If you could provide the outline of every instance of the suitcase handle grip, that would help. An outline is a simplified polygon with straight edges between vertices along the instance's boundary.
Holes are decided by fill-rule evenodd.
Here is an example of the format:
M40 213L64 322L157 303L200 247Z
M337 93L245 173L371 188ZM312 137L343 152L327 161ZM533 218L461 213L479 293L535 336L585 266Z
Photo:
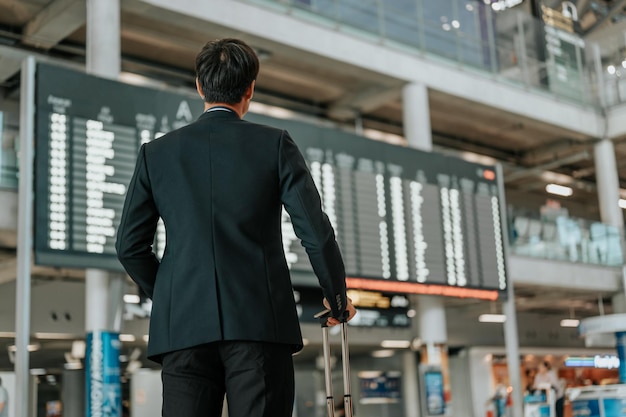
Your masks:
M327 309L324 309L314 315L314 318L318 319L321 326L324 327L328 327L327 323L327 319L331 316L331 310ZM347 323L347 322L349 315L349 311L345 309L342 315L343 316L340 320L341 323Z

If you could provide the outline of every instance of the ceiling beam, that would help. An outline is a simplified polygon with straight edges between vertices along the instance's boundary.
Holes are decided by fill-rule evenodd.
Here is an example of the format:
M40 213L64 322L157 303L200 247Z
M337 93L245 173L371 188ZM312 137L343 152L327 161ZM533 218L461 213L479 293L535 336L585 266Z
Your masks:
M619 13L623 11L624 7L626 7L626 0L618 0L612 7L607 14L602 17L597 21L586 31L585 35L592 33L596 29L612 19L612 17Z
M20 60L12 59L8 57L0 56L0 84L6 81L20 70L21 62Z
M590 159L591 155L587 150L567 157L557 159L553 161L534 167L517 171L507 175L505 175L505 182L508 183L522 179L542 174L544 171L548 171L566 165Z
M590 0L578 0L576 4L576 7L578 14L579 19L581 19L586 12L590 4Z
M71 34L84 25L86 21L86 0L54 0L38 13L26 26L24 30L24 43L28 45L40 48L50 49Z
M328 110L328 116L334 119L343 120L347 120L352 119L360 114L368 113L380 107L390 101L395 100L401 96L401 91L399 87L397 88L382 86L375 86L352 93L347 94L333 104Z

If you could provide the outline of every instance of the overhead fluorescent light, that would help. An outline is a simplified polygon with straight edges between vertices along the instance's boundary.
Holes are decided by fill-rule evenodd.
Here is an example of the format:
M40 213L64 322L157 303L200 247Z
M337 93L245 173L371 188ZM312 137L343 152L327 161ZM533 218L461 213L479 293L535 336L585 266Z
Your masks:
M619 207L623 209L626 209L626 199L622 199L620 198L618 202Z
M64 364L64 368L68 370L78 370L83 368L83 366L81 362L69 362Z
M123 298L124 302L130 304L138 304L140 303L140 299L139 295L129 294L125 294Z
M145 343L149 342L149 335L144 335L142 338L144 342L147 342Z
M16 333L14 332L0 332L0 338L14 338L16 337Z
M33 352L38 350L42 347L41 346L39 343L35 343L33 344L29 344L27 345L27 349L29 352ZM15 352L18 350L17 349L16 345L12 345L8 347L8 350L11 352Z
M556 184L548 184L546 187L546 191L549 193L565 197L570 197L573 193L573 189L569 187Z
M386 349L385 350L381 350L373 351L371 354L372 357L377 358L386 358L391 357L395 355L395 350Z
M55 333L39 332L35 332L34 335L37 339L61 340L68 340L75 339L77 335L73 335L68 333Z
M123 342L133 342L137 339L136 338L134 335L130 334L120 334L119 336L119 340Z
M30 370L30 374L36 376L42 376L47 374L47 373L46 369L40 368L33 368L31 369Z
M72 357L79 359L83 359L85 356L86 348L86 344L84 340L75 340L72 344L71 353Z
M381 343L381 347L388 349L395 349L393 348L402 349L408 348L411 346L411 342L407 340L383 340Z
M479 322L486 323L504 323L506 320L506 316L502 314L483 314L478 317Z
M560 326L563 327L578 327L580 323L580 320L576 319L564 319L560 321Z

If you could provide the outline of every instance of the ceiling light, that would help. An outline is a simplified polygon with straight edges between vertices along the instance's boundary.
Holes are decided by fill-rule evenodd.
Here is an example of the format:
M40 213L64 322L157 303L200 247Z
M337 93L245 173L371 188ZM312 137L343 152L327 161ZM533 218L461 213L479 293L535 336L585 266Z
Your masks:
M72 357L79 359L81 359L85 357L86 348L86 344L84 340L75 340L72 344L71 353Z
M140 299L139 295L129 294L125 294L123 298L124 302L130 304L138 304L140 303Z
M359 378L367 379L371 379L380 377L383 373L382 371L359 371L357 375L358 375Z
M608 73L612 75L616 73L616 67L613 65L609 65L607 68Z
M416 310L414 309L409 309L407 312L407 317L412 318L416 316Z
M38 339L60 340L68 340L75 339L77 335L73 335L68 333L51 333L41 332L37 332L33 335Z
M0 338L14 338L16 337L16 333L14 332L0 332Z
M626 60L622 61L622 64L621 64L623 68L626 68Z
M408 348L411 346L411 342L407 340L383 340L381 343L381 347L388 349L394 349L392 348L403 349Z
M504 323L506 320L506 316L502 314L483 314L478 317L479 322L486 323Z
M452 24L452 27L456 28L454 29L459 29L460 27L460 22L458 20L454 20L450 23Z
M546 191L549 193L565 197L570 197L573 193L573 189L569 187L556 184L548 184L546 187Z
M79 370L83 368L83 367L82 363L78 362L69 362L64 364L64 368L68 370Z
M39 350L41 347L42 346L38 343L33 343L35 344L31 344L27 345L27 349L29 352L33 352ZM8 350L11 352L15 352L18 350L17 349L16 345L12 345L8 347Z
M145 341L143 342L146 342L146 344L149 340L149 335L145 335L141 338Z
M34 368L29 370L31 375L39 376L46 375L47 372L46 369L40 368Z
M386 358L391 357L395 355L395 350L386 349L385 350L381 350L373 351L371 354L372 357L377 358Z
M130 334L120 334L119 336L119 340L122 342L134 342L136 339L134 335Z
M572 327L574 328L579 326L580 322L580 320L576 319L564 319L560 321L560 326L563 327Z

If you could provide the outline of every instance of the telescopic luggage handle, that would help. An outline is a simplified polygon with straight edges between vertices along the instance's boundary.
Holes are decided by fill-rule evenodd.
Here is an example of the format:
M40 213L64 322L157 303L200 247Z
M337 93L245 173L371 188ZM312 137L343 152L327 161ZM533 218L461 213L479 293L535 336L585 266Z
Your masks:
M324 358L325 378L327 411L328 417L334 417L334 399L332 385L332 378L330 354L330 347L329 334L327 320L330 315L330 310L325 310L313 316L318 319L322 328ZM353 405L351 393L351 386L348 342L347 331L347 311L341 321L342 358L343 372L344 396L344 408L346 417L353 417Z

